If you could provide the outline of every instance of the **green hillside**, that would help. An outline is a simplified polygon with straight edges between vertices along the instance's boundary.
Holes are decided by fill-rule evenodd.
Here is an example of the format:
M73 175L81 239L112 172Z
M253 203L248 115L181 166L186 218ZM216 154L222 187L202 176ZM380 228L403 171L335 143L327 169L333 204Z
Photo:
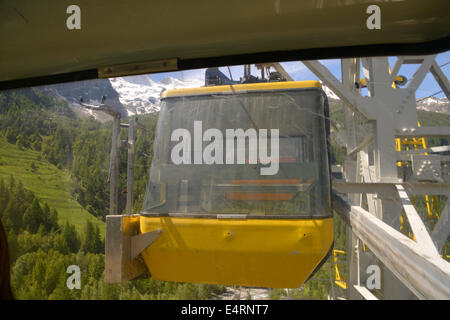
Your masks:
M72 181L69 173L60 169L46 161L40 152L28 149L21 150L15 145L8 143L4 138L0 138L0 177L7 181L11 175L17 180L22 181L24 187L35 193L42 201L47 202L49 206L57 210L60 222L68 221L75 226L80 233L84 231L87 219L99 227L103 236L105 232L105 227L103 222L93 216L71 197L71 191Z

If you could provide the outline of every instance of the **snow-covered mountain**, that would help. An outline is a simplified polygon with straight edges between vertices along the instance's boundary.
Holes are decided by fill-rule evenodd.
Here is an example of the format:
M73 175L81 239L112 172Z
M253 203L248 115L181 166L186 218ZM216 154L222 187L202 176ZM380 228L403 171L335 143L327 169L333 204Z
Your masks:
M184 80L167 77L158 82L153 81L148 75L142 75L140 76L134 76L114 78L109 80L114 90L118 92L120 101L127 111L129 116L136 114L151 113L159 110L160 95L162 91L172 89L197 87L204 86L204 80L194 79ZM329 99L334 100L339 100L338 96L331 90L323 84L323 88Z
M441 113L450 114L450 103L448 99L447 98L443 98L429 97L430 98L422 99L418 99L417 104L418 109L428 111Z
M134 76L113 78L109 80L113 88L119 95L119 99L121 103L127 111L129 116L137 114L149 113L159 111L159 104L161 92L165 90L182 88L199 87L204 85L204 81L195 79L185 80L176 79L171 77L166 77L158 82L153 81L148 75L142 75L138 76Z
M448 99L444 98L429 97L424 99L422 98L417 99L417 108L420 110L439 113L450 114L450 103ZM327 95L329 100L340 100L338 96L329 88L322 82L322 87Z
M329 100L340 100L338 96L329 88L322 82L321 81L322 85L322 88L326 94Z
M72 109L80 115L88 116L92 115L98 120L103 122L108 120L109 116L93 111L85 109L78 104L79 99L82 97L86 103L97 105L102 96L106 96L108 105L121 112L124 117L140 114L156 112L159 111L160 96L162 91L171 89L200 87L204 85L204 80L198 79L190 79L184 80L171 77L166 77L158 82L154 81L149 75L141 75L137 76L120 77L108 79L100 79L47 86L47 90L59 97L69 102ZM450 104L447 98L437 98L431 97L424 99L418 99L417 105L419 109L427 111L450 114ZM330 101L335 101L340 99L332 90L322 83L322 86Z
M94 105L99 105L103 95L107 97L107 104L124 116L126 116L128 113L119 100L119 96L118 92L114 90L110 83L107 79L93 79L95 80L90 80L64 83L46 86L45 89L48 93L55 97L59 98L68 102L70 108L77 114L82 117L86 117L93 116L97 121L104 122L110 120L111 117L101 112L90 110L83 107L79 104L80 98L86 103Z
M45 89L48 93L69 103L69 107L77 114L84 117L88 116L92 116L101 122L108 121L111 117L103 113L86 109L79 104L80 98L86 103L99 106L102 96L106 96L106 103L114 109L121 113L122 117L126 117L138 114L149 113L159 111L159 104L161 92L165 90L192 87L199 87L204 85L204 81L195 79L183 80L167 77L158 82L153 81L149 75L134 76L73 82L47 86Z

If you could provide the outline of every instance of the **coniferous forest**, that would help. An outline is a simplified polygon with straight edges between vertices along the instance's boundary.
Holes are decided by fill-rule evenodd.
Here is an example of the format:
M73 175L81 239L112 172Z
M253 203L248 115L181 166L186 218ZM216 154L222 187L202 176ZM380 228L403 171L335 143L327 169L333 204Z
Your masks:
M12 266L12 285L16 299L208 299L224 291L222 286L177 283L159 281L148 278L140 279L124 284L105 284L104 279L104 221L109 209L109 190L108 175L111 140L111 123L101 124L92 118L84 119L76 116L66 102L53 98L40 89L25 89L0 94L0 216L8 236ZM138 211L142 205L152 153L152 145L157 115L141 116L139 120L146 127L145 131L139 132L136 141L135 172L135 207ZM81 271L81 290L68 290L66 283L69 274L65 271L69 265L78 265ZM126 189L126 151L120 154L120 177L119 190ZM49 195L54 179L62 179L64 183L55 187L64 189L65 193ZM119 211L124 211L126 194L119 192ZM78 205L75 209L65 204L69 200L75 200ZM125 140L126 130L122 133Z
M122 284L108 284L104 282L104 251L105 217L109 210L109 157L111 142L111 122L101 123L92 118L81 118L66 101L54 97L41 88L0 92L0 218L6 228L11 254L11 282L16 299L214 299L226 290L224 286L165 282L146 277ZM136 213L142 208L149 169L151 164L156 123L158 114L139 115L139 121L146 129L137 131L134 176L134 206ZM326 299L330 289L330 283L322 279L329 279L330 265L329 259L314 277L300 289L292 291L291 296L311 298ZM71 265L78 265L81 270L81 289L69 290L66 284L68 276L67 267ZM335 219L335 248L345 249L345 227L341 219ZM120 175L119 190L126 190L127 153L121 150L119 169ZM332 144L332 163L342 163L346 151ZM124 213L126 192L119 192L119 213ZM270 297L276 299L286 295L283 290L272 290ZM340 112L332 112L332 116L339 122ZM120 137L125 141L127 131L123 129ZM447 116L447 126L450 121Z

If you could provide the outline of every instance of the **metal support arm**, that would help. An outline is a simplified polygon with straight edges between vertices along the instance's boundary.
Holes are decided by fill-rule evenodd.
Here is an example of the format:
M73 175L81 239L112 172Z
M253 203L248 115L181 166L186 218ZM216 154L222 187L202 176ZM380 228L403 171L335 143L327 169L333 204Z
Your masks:
M353 233L366 244L395 276L420 299L450 299L450 264L436 255L431 255L415 242L394 229L359 206L351 206L344 197L334 193L333 197L335 210L340 214L352 229Z
M160 229L143 234L138 234L139 230L140 220L139 215L107 215L106 220L105 260L105 281L108 283L119 283L131 280L143 274L147 273L147 269L142 260L138 257L141 252L149 246L162 234Z

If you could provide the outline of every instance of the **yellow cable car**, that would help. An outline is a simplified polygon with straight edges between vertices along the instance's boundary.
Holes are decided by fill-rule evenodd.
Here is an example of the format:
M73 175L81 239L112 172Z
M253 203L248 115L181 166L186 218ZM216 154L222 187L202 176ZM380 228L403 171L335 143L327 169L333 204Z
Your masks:
M161 229L161 236L141 253L152 277L159 280L279 288L295 288L301 286L329 255L333 242L333 223L330 199L330 184L328 139L328 103L319 81L268 81L262 82L206 86L198 88L168 90L162 94L161 107L154 146L154 153L143 211L140 215L140 230L141 234Z

